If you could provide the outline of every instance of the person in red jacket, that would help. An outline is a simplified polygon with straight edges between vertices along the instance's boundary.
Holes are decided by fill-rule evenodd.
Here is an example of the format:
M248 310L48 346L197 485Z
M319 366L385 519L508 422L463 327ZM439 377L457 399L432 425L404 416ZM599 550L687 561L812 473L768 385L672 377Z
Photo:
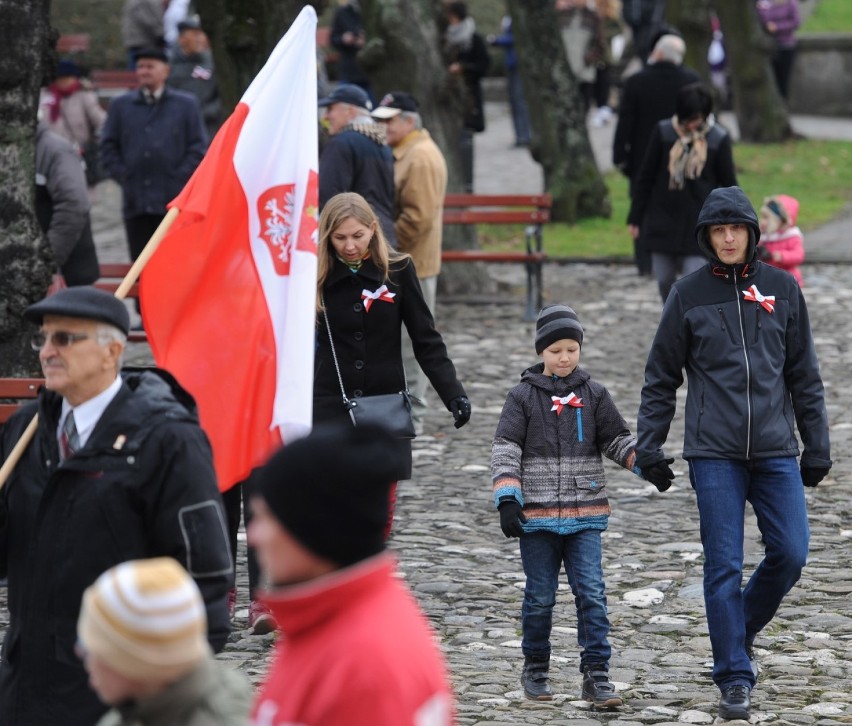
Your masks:
M804 260L805 256L802 233L797 224L799 205L798 199L785 195L777 195L766 198L760 209L759 222L761 234L757 253L759 258L768 264L790 272L801 286L804 282L799 266Z
M250 723L257 726L369 724L373 726L449 726L455 723L455 710L445 665L427 621L408 588L397 575L394 557L384 551L389 489L398 465L391 435L382 428L367 426L319 425L306 437L288 444L253 474L253 516L247 535L270 587L263 596L281 630L269 675L258 691Z

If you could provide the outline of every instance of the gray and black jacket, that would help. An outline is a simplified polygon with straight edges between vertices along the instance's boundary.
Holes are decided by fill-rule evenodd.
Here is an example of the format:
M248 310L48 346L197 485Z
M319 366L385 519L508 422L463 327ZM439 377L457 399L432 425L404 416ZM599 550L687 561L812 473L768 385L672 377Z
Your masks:
M676 282L666 302L648 358L638 420L637 464L644 467L664 459L663 449L675 410L675 392L682 383L684 367L688 380L683 457L742 460L799 455L796 427L804 447L801 462L802 467L831 467L830 448L824 393L805 300L795 279L788 273L755 260L754 249L760 231L753 208L739 186L713 190L704 206L696 227L699 245L711 264ZM745 265L723 266L710 248L706 232L712 224L745 223L752 232Z
M495 506L508 497L522 504L527 521L523 526L526 532L547 531L565 535L586 529L606 529L610 508L606 494L606 480L601 454L627 469L633 469L635 440L605 387L591 379L587 372L579 368L564 378L555 378L544 374L541 362L522 373L521 382L508 392L492 445L491 471ZM559 406L553 398L567 399L573 393L575 398Z

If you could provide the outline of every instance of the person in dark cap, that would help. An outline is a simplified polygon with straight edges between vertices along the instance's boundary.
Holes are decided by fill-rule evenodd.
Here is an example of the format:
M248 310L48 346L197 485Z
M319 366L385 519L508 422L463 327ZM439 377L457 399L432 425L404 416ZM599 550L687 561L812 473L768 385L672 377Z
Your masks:
M137 52L144 48L161 48L165 46L164 3L160 0L125 0L122 13L121 26L122 42L127 52L128 66L133 71L138 57Z
M663 452L676 406L676 395L686 369L688 388L683 418L685 427L682 456L689 464L689 481L696 496L704 558L704 600L713 659L713 680L720 690L719 718L749 720L752 693L758 673L754 644L800 576L808 557L809 535L805 487L816 487L828 474L832 465L825 393L804 297L794 276L756 259L756 248L760 233L757 214L742 189L734 186L711 190L701 208L695 229L697 244L710 263L675 283L665 305L647 360L637 426L637 462L646 477L663 492L670 487L672 459ZM744 522L747 501L754 509L765 554L744 584Z
M5 462L36 414L37 430L0 491L0 577L7 577L9 622L0 663L0 724L91 726L106 709L89 686L86 671L74 652L76 625L83 592L103 571L128 559L167 556L177 559L195 579L205 601L208 639L215 652L223 648L229 632L227 593L233 582L233 570L209 443L199 424L194 401L167 372L156 369L120 369L131 320L122 301L91 286L66 289L26 308L25 317L37 326L31 339L46 379L36 401L22 407L0 431L0 462Z
M394 182L395 186L394 225L399 250L412 256L424 299L434 317L436 310L437 279L441 269L441 262L444 198L446 193L448 174L446 162L441 151L423 125L418 100L410 94L402 91L393 91L383 97L371 115L385 125L387 140L394 156ZM412 416L417 434L422 433L426 406L427 378L417 363L410 338L405 335L403 343L403 361L412 398Z
M177 26L178 30L177 44L171 52L170 71L167 81L167 86L193 94L198 99L209 140L213 138L222 122L222 112L212 53L209 48L209 42L196 15L180 21Z
M366 199L378 216L385 236L392 247L396 248L397 244L393 221L394 185L393 155L386 142L384 126L374 121L370 114L373 105L364 89L354 84L340 84L326 97L319 99L318 106L324 108L323 121L331 137L323 149L319 161L319 200L321 210L330 198L341 192L356 192Z
M198 101L194 95L166 86L170 68L165 51L161 47L141 48L136 53L136 71L139 87L115 98L109 107L100 142L100 159L105 169L122 187L123 199L122 212L131 260L137 258L166 213L166 204L176 197L189 179L206 151L208 140Z
M264 596L281 629L274 664L255 701L252 723L265 723L264 715L275 714L276 723L332 724L345 723L381 726L422 723L444 726L454 723L454 708L445 665L427 621L404 582L397 576L395 559L384 549L390 485L400 464L391 434L376 426L319 425L306 437L288 444L252 475L254 516L248 529L249 543L254 546L269 587Z
M582 681L581 696L595 708L615 708L623 703L608 674L612 648L607 638L610 630L603 576L601 532L607 529L610 511L602 455L634 473L635 440L607 390L578 366L585 333L573 308L555 303L542 309L536 322L535 349L543 361L523 372L520 383L509 391L493 438L491 464L494 502L499 511L501 529L506 537L518 537L526 581L521 616L524 663L521 678L525 696L533 700L551 700L553 696L549 683L550 636L560 570L563 565L575 600Z

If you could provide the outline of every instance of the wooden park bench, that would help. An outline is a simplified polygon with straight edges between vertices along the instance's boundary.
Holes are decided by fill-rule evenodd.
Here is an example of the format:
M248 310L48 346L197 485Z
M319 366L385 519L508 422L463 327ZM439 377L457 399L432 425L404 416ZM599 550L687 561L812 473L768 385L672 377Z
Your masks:
M0 378L0 424L5 423L12 415L26 400L33 399L37 397L39 387L44 383L43 379L35 378Z
M103 107L107 108L113 98L137 87L138 83L135 71L129 70L97 70L92 70L89 77L98 95L98 99Z
M543 249L543 225L549 221L552 198L550 194L528 195L446 194L443 220L445 225L466 224L525 224L525 252L503 252L474 249L454 250L443 249L442 261L450 262L524 263L526 267L527 277L527 292L525 320L534 320L543 304L543 264L546 259L546 254Z
M70 34L60 35L57 41L56 50L60 55L72 55L80 53L89 53L91 42L90 34L86 33L80 34Z

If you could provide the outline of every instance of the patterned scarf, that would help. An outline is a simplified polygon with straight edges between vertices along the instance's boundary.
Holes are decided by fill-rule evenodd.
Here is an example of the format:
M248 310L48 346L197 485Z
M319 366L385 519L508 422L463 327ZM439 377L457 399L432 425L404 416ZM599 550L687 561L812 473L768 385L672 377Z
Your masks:
M686 179L693 180L701 175L707 159L707 145L706 136L715 124L715 117L711 114L697 130L692 133L682 130L675 115L672 119L672 126L679 137L670 150L668 163L669 185L669 190L682 190Z
M50 94L46 103L50 123L54 124L59 120L61 113L61 103L63 99L69 97L82 88L80 80L76 80L64 88L55 83L51 84L49 87Z

